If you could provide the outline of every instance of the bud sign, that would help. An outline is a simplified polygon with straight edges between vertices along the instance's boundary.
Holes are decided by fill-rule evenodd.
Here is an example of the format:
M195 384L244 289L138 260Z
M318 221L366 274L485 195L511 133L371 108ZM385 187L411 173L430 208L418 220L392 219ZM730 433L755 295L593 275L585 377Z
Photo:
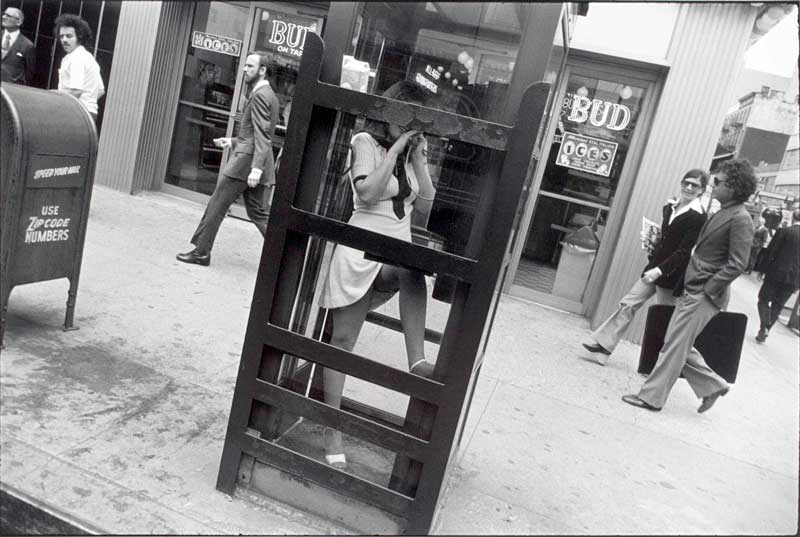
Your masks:
M322 22L311 18L293 16L278 12L264 10L261 16L261 24L259 30L259 42L263 43L265 48L296 59L302 57L305 39L308 32L316 33Z
M562 107L567 113L565 120L576 123L588 123L596 127L604 127L613 131L623 131L631 122L631 109L626 105L595 99L590 99L585 96L568 93L564 100Z

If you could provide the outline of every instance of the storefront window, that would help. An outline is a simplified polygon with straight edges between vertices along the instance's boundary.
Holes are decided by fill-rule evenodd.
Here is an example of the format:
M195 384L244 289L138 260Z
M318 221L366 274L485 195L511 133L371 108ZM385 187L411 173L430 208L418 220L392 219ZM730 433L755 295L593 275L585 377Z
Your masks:
M68 13L79 15L88 23L94 39L84 47L93 54L100 67L102 80L108 94L116 33L121 1L72 0L68 1L46 0L13 0L2 4L8 7L16 7L22 10L24 17L24 23L20 31L33 42L36 49L36 68L30 86L46 89L52 89L58 86L58 70L65 53L62 46L55 42L53 35L54 22L59 15ZM102 129L106 98L102 97L98 103L98 132Z
M276 7L258 10L255 44L255 48L273 53L277 67L272 77L273 87L281 105L282 126L287 125L291 109L291 103L300 62L304 47L305 38L308 32L322 35L323 17L297 13Z
M248 51L263 50L274 54L274 68L270 79L281 106L273 144L273 151L276 158L281 148L289 118L294 87L307 32L321 33L325 12L321 7L304 6L303 10L289 3L260 2L256 7L246 3L198 2L196 9L189 43L169 165L165 183L174 185L205 194L213 193L226 152L212 144L214 138L237 135L242 110L249 95L242 83L241 67Z
M213 139L225 136L232 107L248 15L248 8L222 2L197 3L184 70L171 154L165 182L209 195L215 188L222 158L223 150L213 145Z
M600 78L573 71L569 76L554 137L549 152L527 238L523 249L514 283L539 292L551 294L575 302L581 302L604 232L634 132L637 126L646 90L632 81Z
M521 35L521 10L515 4L464 2L456 4L440 3L366 3L359 17L351 53L356 59L369 63L370 77L369 92L380 94L400 79L415 81L439 96L442 108L481 119L497 121L502 110L517 57Z

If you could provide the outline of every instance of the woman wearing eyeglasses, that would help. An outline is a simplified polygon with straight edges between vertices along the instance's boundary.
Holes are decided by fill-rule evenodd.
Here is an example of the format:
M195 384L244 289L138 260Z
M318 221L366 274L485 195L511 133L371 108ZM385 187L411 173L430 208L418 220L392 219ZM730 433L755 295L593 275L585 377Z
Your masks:
M582 343L586 349L602 356L600 362L603 366L630 324L636 312L651 296L656 295L656 304L674 305L676 299L683 291L683 276L690 257L691 251L708 216L699 200L708 182L709 175L701 169L692 169L685 174L680 183L681 189L679 198L670 200L663 208L663 218L661 228L661 235L654 248L641 277L623 298L617 309L591 336L593 340L592 344Z

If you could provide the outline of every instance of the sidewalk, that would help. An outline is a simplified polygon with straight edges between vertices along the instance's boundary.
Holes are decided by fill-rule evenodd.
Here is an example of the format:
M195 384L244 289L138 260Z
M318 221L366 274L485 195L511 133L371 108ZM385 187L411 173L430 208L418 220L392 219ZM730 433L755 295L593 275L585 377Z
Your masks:
M257 230L248 222L227 218L221 228L209 268L177 263L175 253L185 251L203 206L152 191L134 197L95 186L76 310L77 331L61 332L68 282L61 280L17 287L10 296L6 347L0 359L0 483L39 500L88 529L113 534L342 534L350 531L275 502L218 493L215 484L261 245ZM731 310L745 312L750 318L738 380L731 392L706 414L697 415L698 401L684 381L679 380L662 413L650 413L623 404L619 396L636 391L643 380L636 372L639 347L623 341L605 368L589 360L579 343L590 333L585 319L508 297L501 301L455 469L452 473L433 532L439 534L795 534L798 528L798 413L800 397L797 336L783 325L774 327L765 345L756 344L755 276L744 276L735 282ZM366 328L360 346L379 344Z

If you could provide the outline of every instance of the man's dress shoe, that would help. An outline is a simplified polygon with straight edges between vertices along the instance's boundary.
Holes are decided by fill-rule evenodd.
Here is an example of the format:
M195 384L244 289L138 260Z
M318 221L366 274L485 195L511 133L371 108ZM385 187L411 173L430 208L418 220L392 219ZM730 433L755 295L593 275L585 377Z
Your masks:
M757 342L762 343L766 340L768 334L768 330L762 327L763 328L760 328L758 333L755 339L756 339Z
M631 394L622 396L622 400L627 403L634 406L652 411L659 411L662 409L651 405L645 401L641 399L636 395Z
M729 388L724 388L715 392L708 396L702 398L702 402L697 411L699 413L705 412L711 408L719 397L724 396L729 390Z
M610 357L611 352L607 350L599 344L595 344L589 345L591 344L582 343L583 347L589 351L595 353L600 353Z
M196 264L204 266L208 266L210 263L210 254L201 254L195 249L190 252L177 254L176 259L182 262L192 264Z

